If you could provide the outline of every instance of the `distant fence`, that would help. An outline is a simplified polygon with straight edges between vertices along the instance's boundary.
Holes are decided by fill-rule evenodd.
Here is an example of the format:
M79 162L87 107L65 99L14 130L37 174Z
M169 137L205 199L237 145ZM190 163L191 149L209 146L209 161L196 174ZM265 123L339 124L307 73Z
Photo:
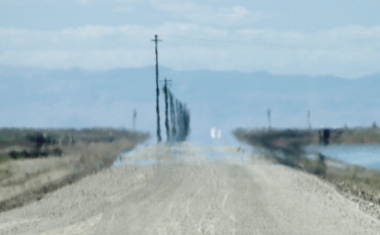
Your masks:
M167 136L167 140L171 142L180 141L185 141L188 136L190 132L190 111L185 104L176 99L171 91L165 86L165 92L167 92L167 96L168 100L166 99L167 107L170 111L166 110L166 122ZM169 115L170 117L170 123L169 120Z

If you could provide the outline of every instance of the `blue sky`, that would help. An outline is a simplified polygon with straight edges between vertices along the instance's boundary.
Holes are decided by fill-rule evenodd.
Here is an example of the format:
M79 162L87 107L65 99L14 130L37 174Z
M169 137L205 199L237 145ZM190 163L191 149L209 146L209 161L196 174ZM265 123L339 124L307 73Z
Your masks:
M5 65L55 69L81 68L94 71L118 68L128 68L149 66L154 64L154 44L150 41L156 33L164 40L160 45L160 64L169 68L181 71L186 70L239 71L244 72L266 71L277 74L296 74L319 75L327 74L351 78L355 78L379 72L380 56L380 0L335 0L242 1L206 0L202 1L142 0L0 0L0 64Z

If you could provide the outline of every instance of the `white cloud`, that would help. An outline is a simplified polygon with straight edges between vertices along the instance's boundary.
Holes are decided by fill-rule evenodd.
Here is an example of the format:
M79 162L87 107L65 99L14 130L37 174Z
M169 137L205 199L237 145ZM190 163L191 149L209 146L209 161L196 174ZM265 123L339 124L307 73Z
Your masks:
M151 4L159 10L169 13L176 18L194 23L206 24L223 26L234 25L249 25L258 21L264 18L270 17L272 16L259 11L255 12L249 11L246 7L242 6L222 7L217 8L206 5L201 5L194 2L187 1L189 2L168 1L164 2L158 1L153 1Z
M192 70L196 69L252 71L264 70L275 73L285 73L289 74L300 73L315 75L320 74L333 74L338 76L353 77L379 72L380 54L380 26L372 27L350 26L312 33L305 33L248 28L240 30L230 30L221 28L201 26L196 24L172 23L166 23L156 27L147 27L136 25L128 25L115 27L91 25L54 31L39 31L5 28L0 28L0 64L50 68L66 68L79 67L91 70L102 70L120 67L141 67L155 64L154 45L151 41L155 33L164 40L159 46L159 57L161 65L180 70Z

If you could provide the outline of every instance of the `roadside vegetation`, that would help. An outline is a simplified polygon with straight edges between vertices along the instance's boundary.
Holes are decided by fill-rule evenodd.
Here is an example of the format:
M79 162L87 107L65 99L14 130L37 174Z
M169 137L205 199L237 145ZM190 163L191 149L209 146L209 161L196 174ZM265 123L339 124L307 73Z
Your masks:
M375 127L369 128L344 129L342 130L340 135L335 139L332 140L332 143L345 144L380 144L380 128Z
M349 164L333 159L331 159L319 153L307 156L304 150L307 145L320 143L318 130L297 130L293 129L283 130L265 130L261 129L253 130L238 129L233 132L237 139L241 141L264 151L264 155L278 162L316 175L334 184L339 191L357 196L367 201L380 204L380 171L368 169L361 166ZM380 129L373 128L344 129L332 130L330 140L330 144L380 144Z
M111 166L120 153L133 149L136 145L145 141L149 137L147 133L135 132L111 128L98 128L75 130L77 129L22 129L10 128L8 129L0 129L0 212L11 209L42 198L47 193L74 182L89 174Z
M358 196L364 199L375 203L380 204L380 172L376 170L367 169L363 167L355 165L345 164L342 163L340 167L328 167L325 175L324 176L325 179L335 184L339 190Z

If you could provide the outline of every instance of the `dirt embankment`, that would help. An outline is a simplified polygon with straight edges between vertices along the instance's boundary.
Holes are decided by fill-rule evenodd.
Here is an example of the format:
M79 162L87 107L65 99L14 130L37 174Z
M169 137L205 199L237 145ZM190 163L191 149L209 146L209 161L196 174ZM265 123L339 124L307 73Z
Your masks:
M111 166L118 154L132 149L139 143L141 143L148 138L148 134L136 133L129 133L125 136L119 136L110 140L108 130L104 139L99 139L99 133L92 135L93 141L90 139L91 134L81 133L77 131L76 140L74 144L61 144L59 147L63 153L60 157L55 156L41 157L32 159L24 158L13 160L6 154L11 150L31 149L34 146L21 138L14 138L13 142L8 140L6 143L2 142L2 148L0 148L0 212L25 205L33 201L41 199L45 194L72 183L92 172Z
M233 132L237 138L243 142L249 140L251 142L255 142L255 145L259 145L263 147L277 148L277 147L281 148L285 151L289 150L293 152L295 151L299 151L299 147L309 144L320 144L320 129L270 129L272 130L264 129L238 129ZM368 128L354 128L350 129L346 128L323 128L329 130L329 138L328 142L331 144L380 144L380 128L374 127Z
M304 154L304 149L308 144L312 143L314 138L313 134L309 131L293 130L289 129L285 130L258 130L250 131L242 129L237 129L234 133L237 139L248 144L262 149L268 152L270 156L274 158L279 162L283 164L288 165L295 167L298 167L299 162L299 158Z
M360 166L345 163L332 159L327 158L321 154L317 154L314 159L306 157L304 149L308 144L317 143L315 135L312 131L289 130L261 131L259 130L245 130L241 129L234 132L235 136L241 141L264 150L265 155L283 164L298 168L310 173L317 175L321 178L330 182L346 197L356 202L362 199L364 207L368 207L368 202L380 205L380 172L376 170L370 170ZM347 130L339 134L333 132L331 143L376 143L380 134L377 128L371 128L369 129Z

